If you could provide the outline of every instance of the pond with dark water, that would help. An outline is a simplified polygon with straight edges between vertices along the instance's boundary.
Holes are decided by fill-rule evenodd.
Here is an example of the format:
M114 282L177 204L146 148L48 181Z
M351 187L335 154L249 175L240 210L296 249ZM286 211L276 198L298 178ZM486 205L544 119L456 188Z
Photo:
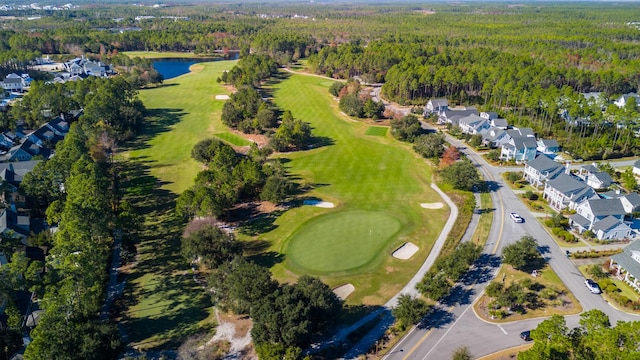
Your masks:
M230 53L228 58L164 58L154 59L152 62L156 71L163 75L164 80L166 80L188 73L191 65L202 62L206 62L226 60L233 60L238 58L238 53Z

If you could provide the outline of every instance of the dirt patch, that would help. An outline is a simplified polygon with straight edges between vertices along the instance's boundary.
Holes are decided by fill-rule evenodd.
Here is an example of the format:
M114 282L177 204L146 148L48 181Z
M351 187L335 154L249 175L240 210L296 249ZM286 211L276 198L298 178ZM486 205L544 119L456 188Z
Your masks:
M243 316L238 316L230 314L223 314L216 309L216 314L218 325L216 329L216 333L206 344L201 347L203 351L206 346L216 343L225 342L229 343L229 349L223 359L257 359L252 344L250 331L252 326L250 318Z
M349 283L350 284L345 284L333 289L333 291L340 299L344 300L356 289L353 285Z

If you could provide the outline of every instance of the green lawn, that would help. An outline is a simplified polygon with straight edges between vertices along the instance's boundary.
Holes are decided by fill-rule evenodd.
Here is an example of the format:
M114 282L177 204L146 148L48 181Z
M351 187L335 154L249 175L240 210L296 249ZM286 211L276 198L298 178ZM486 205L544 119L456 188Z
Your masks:
M372 126L368 127L365 133L365 135L376 136L385 136L387 133L388 128L386 127L375 126Z
M363 267L368 264L380 254L385 244L394 238L396 234L400 229L400 222L394 218L382 212L358 211L338 211L318 217L308 222L300 231L293 235L285 252L292 264L298 267L303 271L312 273L327 274L356 269Z
M337 208L325 209L309 206L295 207L285 212L268 227L271 231L251 237L271 245L266 253L275 254L269 259L260 259L271 265L274 276L283 281L294 281L302 267L315 269L324 268L327 272L320 277L332 287L351 282L357 290L348 298L348 303L382 304L401 289L424 261L449 214L449 209L428 210L420 207L420 203L442 201L430 187L431 170L424 160L413 152L410 145L387 137L363 135L368 125L339 114L337 104L327 90L333 81L316 77L300 75L288 75L287 79L272 87L274 100L281 109L290 110L294 117L310 123L314 134L327 145L312 150L280 155L291 174L312 190L303 195L335 203ZM369 235L365 225L355 236L349 229L360 225L349 224L350 213L363 211L387 219L395 219L399 231L384 232L371 248L364 240ZM392 251L409 240L421 249L410 260L399 260L390 256ZM329 214L342 225L316 225L316 216ZM334 249L337 243L351 248L351 252L340 252ZM363 253L361 258L351 258L354 251ZM311 265L300 259L313 259L318 263ZM341 260L345 265L329 264Z
M243 137L230 132L218 132L212 135L232 145L241 146L248 146L252 144L252 142Z
M165 81L164 86L140 91L140 97L151 114L146 134L140 139L140 144L128 153L130 157L139 159L149 165L151 173L162 181L164 188L178 194L193 184L196 175L201 169L201 165L191 158L190 153L194 145L199 141L213 136L214 132L225 131L226 127L220 122L220 114L224 101L215 100L215 94L229 94L216 80L222 71L233 67L236 61L216 61L205 63L199 63L191 66L192 74L185 75Z

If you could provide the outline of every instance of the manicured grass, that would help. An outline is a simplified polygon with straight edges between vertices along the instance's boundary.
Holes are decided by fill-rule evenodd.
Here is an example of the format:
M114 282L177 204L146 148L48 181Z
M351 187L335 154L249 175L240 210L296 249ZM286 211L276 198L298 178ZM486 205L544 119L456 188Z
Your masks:
M477 226L472 238L475 243L479 245L483 245L486 244L493 221L493 205L490 193L486 192L480 194L480 199L481 203L476 206L482 210Z
M565 305L561 307L553 307L548 305L537 309L528 309L525 314L514 313L504 319L489 319L479 308L484 307L490 302L488 296L483 294L479 300L474 303L474 310L483 320L497 323L504 322L508 322L554 315L554 314L563 315L577 314L583 311L580 304L573 294L569 291L550 266L546 265L539 272L539 276L534 278L528 273L516 270L508 265L503 265L493 281L500 281L504 279L504 285L508 286L512 283L527 278L539 283L548 288L552 288L559 292L563 292L570 305Z
M359 268L364 266L380 255L385 243L389 242L400 229L400 222L394 218L382 212L356 211L341 211L321 216L312 220L306 224L291 238L286 253L291 263L307 272L327 274Z
M293 234L304 234L312 219L320 214L360 211L382 214L399 222L400 229L392 236L375 245L375 250L362 247L361 251L378 253L364 268L357 268L335 273L322 274L321 279L333 287L348 283L354 284L356 290L346 301L351 304L382 304L401 289L424 261L449 214L449 208L433 210L420 208L419 203L442 201L430 187L431 170L424 160L412 152L410 144L401 143L389 137L363 135L368 125L340 114L336 102L327 90L333 81L311 76L286 74L287 79L271 87L275 103L282 109L290 110L294 117L310 123L314 134L325 145L312 150L278 155L298 182L311 190L303 195L334 203L338 206L333 209L324 209L311 206L301 206L290 209L265 227L268 231L246 239L254 239L271 244L261 259L266 264L273 265L272 272L280 281L294 281L302 272L298 263L300 258L324 255L315 253L297 243L307 238ZM420 250L409 260L395 259L389 254L407 240L416 244ZM318 235L316 239L318 248L334 246L334 242L328 243L326 237ZM336 259L327 258L319 262L330 262ZM341 241L359 241L340 237ZM342 261L352 262L345 257ZM334 254L325 250L326 255Z
M371 126L369 127L368 127L365 133L365 135L376 136L385 136L387 133L388 127Z
M146 131L137 144L125 155L139 159L149 164L151 174L161 180L164 188L178 194L192 185L196 175L201 169L201 165L190 157L192 147L200 140L212 137L214 132L224 131L226 127L220 122L220 114L224 101L214 101L215 94L228 94L227 90L215 81L222 71L233 67L236 61L214 61L216 62L199 63L191 66L192 73L165 81L164 86L140 91L140 97L150 113Z
M252 142L240 136L230 132L219 132L214 134L214 136L232 145L241 146L248 146L252 144Z

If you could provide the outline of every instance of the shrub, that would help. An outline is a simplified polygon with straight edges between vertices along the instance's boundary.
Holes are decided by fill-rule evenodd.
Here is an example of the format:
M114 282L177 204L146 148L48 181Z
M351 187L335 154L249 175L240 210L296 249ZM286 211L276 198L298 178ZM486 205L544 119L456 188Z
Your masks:
M499 310L489 310L489 315L494 318L501 319L507 318L508 314L505 310L501 310L501 309Z
M560 227L553 227L552 229L552 233L557 236L559 236L562 231L564 231L564 229Z
M522 174L518 172L507 172L505 175L507 179L508 180L513 183L517 182L518 181L522 178Z
M587 230L583 232L583 236L584 236L591 239L595 238L595 234L594 232L590 230Z
M598 284L601 289L606 289L608 286L613 285L615 286L612 280L608 279L604 279L600 281L599 280Z
M546 227L552 228L553 226L553 221L552 219L548 219L544 221L545 226L548 226Z
M607 293L615 293L620 292L620 289L614 284L612 284L608 286L603 290Z
M556 290L552 288L544 288L539 292L539 296L544 299L549 300L553 300L557 298L558 296L558 294Z

